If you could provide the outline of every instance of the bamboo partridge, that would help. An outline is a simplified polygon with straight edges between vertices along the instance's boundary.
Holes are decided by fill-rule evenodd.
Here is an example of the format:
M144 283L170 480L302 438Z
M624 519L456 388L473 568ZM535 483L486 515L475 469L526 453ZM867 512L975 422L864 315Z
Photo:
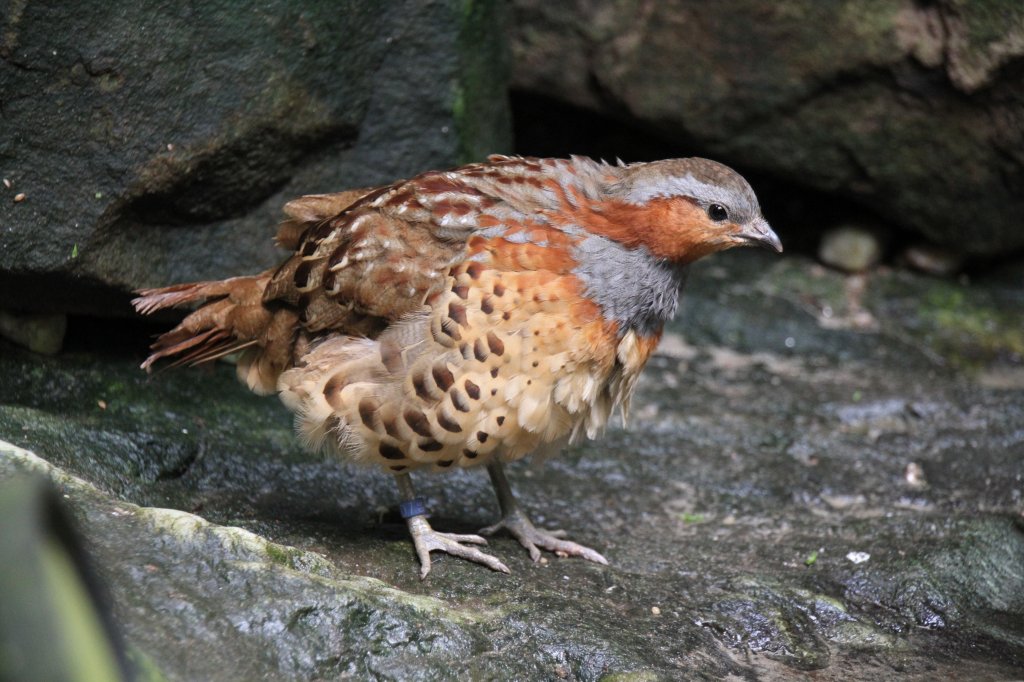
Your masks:
M355 462L378 466L395 477L424 578L431 569L430 551L441 550L508 573L506 565L474 546L486 542L478 535L453 535L432 530L409 475L413 470L487 466L503 517L486 532L508 529L537 561L541 549L607 563L598 552L533 526L517 505L503 471L503 463L600 434L615 409L626 410L638 376L675 311L688 263L732 246L761 245L781 252L781 243L761 215L757 199L745 179L725 166L699 157L615 166L584 158L546 159L493 156L486 162L421 175L383 187L304 197L288 204L277 243L294 253L278 267L255 276L143 290L133 303L142 314L186 303L201 304L174 329L159 337L143 367L173 355L178 363L197 364L239 351L238 376L256 393L276 393L297 416L299 434L312 449L325 448Z

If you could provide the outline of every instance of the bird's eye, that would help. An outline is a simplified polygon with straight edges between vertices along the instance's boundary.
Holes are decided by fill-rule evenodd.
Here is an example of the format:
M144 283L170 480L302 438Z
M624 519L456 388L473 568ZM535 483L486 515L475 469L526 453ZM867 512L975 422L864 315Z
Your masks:
M722 205L717 203L713 203L708 206L707 211L709 218L716 222L722 222L728 218L728 210Z

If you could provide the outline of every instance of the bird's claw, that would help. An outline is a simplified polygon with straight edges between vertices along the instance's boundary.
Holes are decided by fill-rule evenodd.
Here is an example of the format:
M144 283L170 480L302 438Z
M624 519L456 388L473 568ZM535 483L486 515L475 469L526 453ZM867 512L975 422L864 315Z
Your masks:
M498 559L470 545L486 545L488 541L479 535L446 533L435 531L423 516L417 516L407 519L417 554L421 564L420 578L425 580L431 569L430 552L440 551L485 565L493 570L510 574L508 567Z
M506 530L512 535L528 550L531 560L538 562L541 557L540 549L545 549L559 556L577 556L602 565L608 565L608 561L599 553L588 547L563 539L568 534L563 530L545 530L536 528L525 514L515 508L498 522L479 531L480 535L492 535L502 529Z

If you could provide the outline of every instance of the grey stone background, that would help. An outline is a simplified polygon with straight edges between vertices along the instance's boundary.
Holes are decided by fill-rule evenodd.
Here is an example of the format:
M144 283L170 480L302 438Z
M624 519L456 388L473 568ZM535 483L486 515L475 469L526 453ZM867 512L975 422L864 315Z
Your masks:
M1 307L28 310L55 310L109 315L119 300L122 316L129 311L113 293L166 282L225 277L272 265L279 256L270 239L284 202L299 195L388 182L431 167L471 160L510 146L506 89L507 66L497 6L486 3L270 2L252 6L227 0L199 3L154 2L76 4L14 2L8 7L0 51L4 134L0 138L0 169L11 184L0 201Z
M109 641L136 677L155 680L350 679L672 680L677 679L1020 679L1024 673L1024 234L1024 8L1013 0L626 2L235 2L37 3L15 0L0 6L0 220L0 378L0 679L67 679L89 666L75 643ZM752 177L787 254L729 253L695 267L680 313L641 382L630 423L543 465L511 468L512 483L539 524L563 528L609 557L610 568L553 557L535 566L512 539L496 537L490 549L513 569L511 577L443 556L422 583L388 477L306 453L292 437L290 417L278 401L247 395L227 367L146 375L136 369L155 326L134 320L127 302L134 287L250 273L277 260L271 239L283 203L297 195L371 184L508 151L649 158L692 153L722 159ZM420 479L440 527L465 532L490 523L497 511L484 475L473 471ZM57 491L56 501L30 482L42 477ZM94 602L70 599L77 584Z

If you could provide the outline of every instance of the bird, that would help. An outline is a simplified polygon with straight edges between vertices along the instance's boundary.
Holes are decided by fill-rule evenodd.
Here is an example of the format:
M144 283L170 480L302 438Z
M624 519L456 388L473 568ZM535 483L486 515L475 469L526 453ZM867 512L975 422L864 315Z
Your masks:
M381 469L395 478L401 501L398 507L412 538L423 579L431 572L431 553L438 550L509 574L505 563L480 549L488 536L504 529L538 561L542 550L608 564L600 552L567 539L564 532L537 528L513 495L503 465L528 456L547 457L580 440L597 438L617 411L625 417L638 377L675 312L690 263L736 246L761 246L780 253L783 245L764 217L750 183L727 165L696 157L614 165L582 156L551 158L493 155L486 160L447 170L426 172L391 184L302 197L286 204L275 242L290 253L278 266L255 275L140 290L133 303L140 315L188 304L194 308L177 326L155 339L143 368L167 358L175 365L199 365L235 353L238 378L257 394L276 394L295 415L297 433L308 448ZM426 470L438 472L485 466L497 497L501 519L476 534L445 533L431 527L426 501L417 495L410 474Z

